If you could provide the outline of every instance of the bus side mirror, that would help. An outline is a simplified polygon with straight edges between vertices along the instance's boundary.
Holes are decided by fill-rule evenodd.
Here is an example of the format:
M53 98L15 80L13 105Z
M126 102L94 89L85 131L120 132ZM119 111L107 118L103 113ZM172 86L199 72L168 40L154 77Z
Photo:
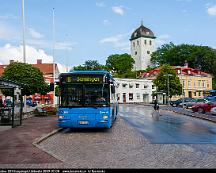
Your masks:
M111 93L114 94L115 92L115 86L113 85L111 85Z
M50 91L54 91L54 83L50 83Z

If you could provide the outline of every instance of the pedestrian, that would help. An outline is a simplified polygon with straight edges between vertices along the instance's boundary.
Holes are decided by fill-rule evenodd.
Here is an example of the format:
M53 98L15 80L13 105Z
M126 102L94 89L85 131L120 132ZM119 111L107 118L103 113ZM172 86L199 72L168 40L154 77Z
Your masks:
M155 99L154 102L154 108L155 112L157 109L159 112L159 104L157 103L157 99Z
M159 111L159 103L158 105L156 98L154 101L154 111L152 112L152 116L154 120L158 121L159 119L160 114Z

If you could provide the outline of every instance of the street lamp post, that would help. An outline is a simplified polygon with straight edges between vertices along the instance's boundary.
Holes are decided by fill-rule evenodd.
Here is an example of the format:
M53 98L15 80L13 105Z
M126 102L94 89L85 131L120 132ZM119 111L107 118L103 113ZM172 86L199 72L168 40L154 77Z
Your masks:
M54 86L53 93L53 105L55 108L55 72L56 74L55 70L56 66L55 68L55 58L54 60L55 56L55 8L53 8L53 34L52 32L53 36L53 82Z
M165 74L167 75L163 75L167 77L167 94L168 98L167 101L169 106L170 102L170 96L169 98L170 92L170 88L169 84L170 86L169 77L174 76L171 74Z
M22 0L22 15L23 29L23 62L26 63L26 52L25 37L25 29L26 31L25 26L25 14L24 10L25 12L24 5L24 0Z

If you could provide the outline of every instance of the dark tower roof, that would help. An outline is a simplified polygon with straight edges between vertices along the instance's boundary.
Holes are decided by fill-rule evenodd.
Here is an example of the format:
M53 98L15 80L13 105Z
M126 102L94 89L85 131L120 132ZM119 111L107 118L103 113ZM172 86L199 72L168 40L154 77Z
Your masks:
M135 39L142 37L151 38L155 39L157 37L155 37L153 32L148 28L146 28L143 24L143 22L142 22L140 27L137 29L132 33L130 41L134 40Z

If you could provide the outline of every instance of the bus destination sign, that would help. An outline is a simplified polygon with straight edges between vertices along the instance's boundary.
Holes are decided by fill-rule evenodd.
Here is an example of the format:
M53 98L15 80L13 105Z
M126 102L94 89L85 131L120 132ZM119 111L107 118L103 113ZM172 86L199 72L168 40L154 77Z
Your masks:
M103 77L101 76L96 76L98 77L92 76L66 76L65 81L67 83L98 83L103 82Z

